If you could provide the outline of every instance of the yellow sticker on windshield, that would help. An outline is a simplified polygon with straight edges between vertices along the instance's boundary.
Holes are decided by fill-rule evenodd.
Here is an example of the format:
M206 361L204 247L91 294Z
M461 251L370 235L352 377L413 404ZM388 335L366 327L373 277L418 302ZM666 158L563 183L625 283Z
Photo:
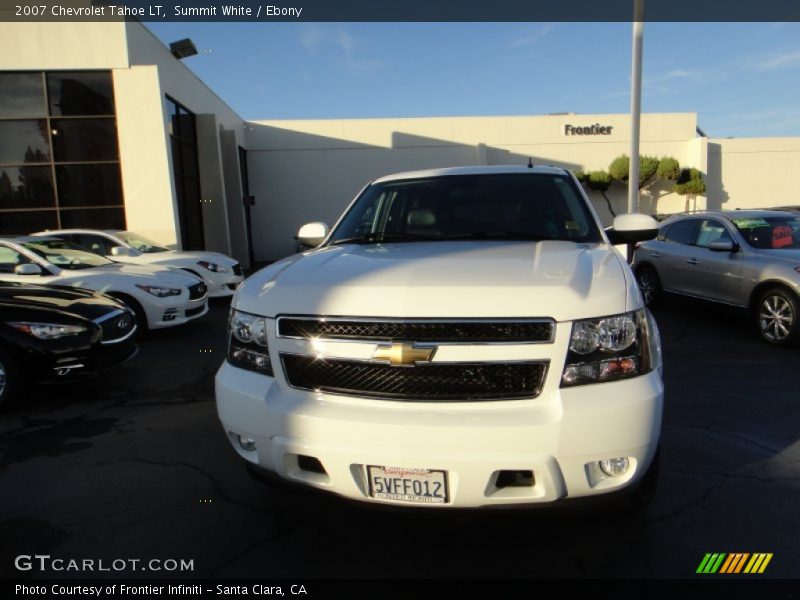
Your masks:
M578 222L572 221L565 221L565 228L568 230L579 230L580 226Z

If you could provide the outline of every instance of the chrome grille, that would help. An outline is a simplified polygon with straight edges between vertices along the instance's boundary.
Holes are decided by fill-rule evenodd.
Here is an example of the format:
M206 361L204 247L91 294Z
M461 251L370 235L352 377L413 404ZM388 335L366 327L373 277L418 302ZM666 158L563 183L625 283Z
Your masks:
M101 321L96 321L101 328L102 332L101 342L104 344L109 344L124 340L136 329L136 318L133 312L129 310L125 310L116 312Z
M207 287L205 283L197 283L189 286L189 296L191 300L197 300L202 298L206 295L207 291Z
M278 336L292 338L322 338L329 339L466 343L540 343L553 342L554 322L550 319L483 319L469 320L447 319L362 319L343 317L328 318L316 317L282 316L277 321Z

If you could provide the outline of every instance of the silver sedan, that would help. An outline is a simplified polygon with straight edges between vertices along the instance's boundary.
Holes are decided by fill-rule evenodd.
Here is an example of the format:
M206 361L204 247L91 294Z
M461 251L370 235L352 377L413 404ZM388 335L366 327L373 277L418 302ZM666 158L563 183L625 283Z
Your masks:
M800 340L800 214L783 211L734 211L702 212L672 217L661 224L657 238L643 243L637 248L634 258L634 270L646 303L652 307L662 300L666 291L749 309L763 339L774 345L790 345Z

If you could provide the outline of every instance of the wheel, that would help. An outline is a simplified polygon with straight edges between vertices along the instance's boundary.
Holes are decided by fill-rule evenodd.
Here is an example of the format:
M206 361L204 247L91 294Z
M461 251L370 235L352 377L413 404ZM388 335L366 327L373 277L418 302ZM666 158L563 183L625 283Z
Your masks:
M24 380L14 361L7 352L0 348L0 409L6 408L11 405L14 401L19 400L25 390Z
M774 287L766 290L759 296L755 310L756 323L760 334L765 341L776 346L787 346L795 344L800 336L800 322L798 308L798 299L792 292L780 287Z
M651 307L657 306L663 299L663 290L661 286L660 279L656 271L651 267L642 267L637 272L637 281L646 306Z

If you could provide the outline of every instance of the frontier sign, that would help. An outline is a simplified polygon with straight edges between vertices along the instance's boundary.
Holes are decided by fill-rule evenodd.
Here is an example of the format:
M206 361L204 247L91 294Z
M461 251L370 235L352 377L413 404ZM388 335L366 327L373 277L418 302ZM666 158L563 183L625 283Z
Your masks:
M605 126L598 123L593 125L581 126L577 126L568 124L564 125L564 129L563 132L565 136L580 135L610 135L614 126Z

